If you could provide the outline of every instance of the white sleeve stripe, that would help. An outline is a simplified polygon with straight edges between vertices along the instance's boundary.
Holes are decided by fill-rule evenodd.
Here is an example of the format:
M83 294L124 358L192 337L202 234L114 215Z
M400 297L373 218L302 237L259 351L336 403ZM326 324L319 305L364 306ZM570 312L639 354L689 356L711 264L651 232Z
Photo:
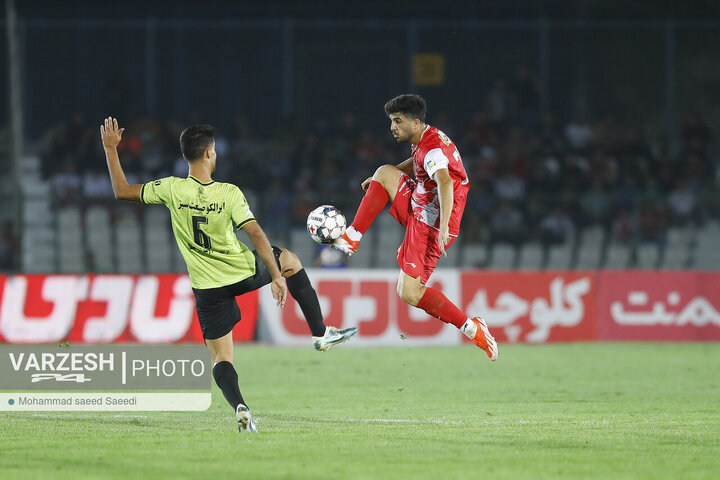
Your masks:
M434 173L439 169L443 168L447 169L449 164L449 160L444 154L440 148L436 148L427 152L424 159L423 166L430 178L434 178Z

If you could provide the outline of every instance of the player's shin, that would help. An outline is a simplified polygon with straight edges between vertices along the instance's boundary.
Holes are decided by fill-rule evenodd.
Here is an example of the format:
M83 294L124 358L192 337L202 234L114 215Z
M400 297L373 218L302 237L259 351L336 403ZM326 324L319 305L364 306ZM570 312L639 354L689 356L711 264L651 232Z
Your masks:
M315 290L312 286L304 268L286 279L289 292L299 305L314 337L322 337L325 333L326 326L324 324L318 298Z
M238 377L233 365L227 361L223 361L217 363L213 368L213 376L217 385L221 390L226 399L231 406L235 410L239 404L247 405L246 404L240 392L238 382Z
M382 184L374 180L372 180L361 202L351 226L360 234L364 234L369 228L374 220L387 204L389 197L385 189Z
M430 315L446 323L450 323L460 329L466 321L468 317L456 306L450 301L445 296L441 291L430 287L426 287L425 292L416 306L420 308Z

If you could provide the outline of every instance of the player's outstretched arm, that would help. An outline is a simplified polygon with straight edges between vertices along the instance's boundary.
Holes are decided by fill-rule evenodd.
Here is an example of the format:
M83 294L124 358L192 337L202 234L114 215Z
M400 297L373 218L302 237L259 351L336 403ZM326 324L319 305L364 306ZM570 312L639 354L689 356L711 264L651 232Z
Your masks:
M104 120L104 124L100 126L100 131L108 168L111 179L112 186L116 199L136 201L141 201L141 195L142 185L137 184L131 185L128 183L123 170L120 164L117 147L120 142L124 128L118 128L118 123L115 118L109 117Z
M272 279L271 287L273 296L276 300L278 305L282 307L285 303L287 295L287 286L285 280L280 271L275 260L271 245L264 232L257 222L252 221L245 224L242 228L248 235L258 254L267 267Z
M453 183L448 170L442 167L435 172L434 179L438 185L440 212L440 226L439 230L438 243L441 253L446 257L447 255L445 248L450 239L449 232L449 222L454 200Z

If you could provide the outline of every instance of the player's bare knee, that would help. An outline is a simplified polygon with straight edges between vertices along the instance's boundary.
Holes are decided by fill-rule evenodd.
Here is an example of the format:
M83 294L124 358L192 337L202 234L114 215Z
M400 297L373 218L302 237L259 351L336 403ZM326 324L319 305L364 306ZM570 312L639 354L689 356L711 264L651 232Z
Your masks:
M387 164L378 167L373 176L373 180L383 183L387 180L391 173L393 169L397 170L394 166Z
M282 271L282 275L286 278L293 275L302 269L302 264L298 256L294 253L286 249L281 248L280 262Z
M422 292L410 285L402 283L398 283L397 291L399 298L409 305L413 306L417 306L422 296Z

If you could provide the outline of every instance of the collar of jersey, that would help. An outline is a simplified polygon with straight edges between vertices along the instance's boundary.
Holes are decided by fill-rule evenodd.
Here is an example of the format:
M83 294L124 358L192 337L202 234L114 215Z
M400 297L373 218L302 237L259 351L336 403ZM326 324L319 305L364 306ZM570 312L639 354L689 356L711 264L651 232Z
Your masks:
M187 177L193 180L202 185L208 185L214 183L214 180L210 180L212 181L206 183L202 182L193 176L191 175L190 175Z
M420 139L417 145L412 145L411 147L412 151L414 151L422 140L424 136L427 131L431 126L428 124L427 124L425 129L424 129Z

